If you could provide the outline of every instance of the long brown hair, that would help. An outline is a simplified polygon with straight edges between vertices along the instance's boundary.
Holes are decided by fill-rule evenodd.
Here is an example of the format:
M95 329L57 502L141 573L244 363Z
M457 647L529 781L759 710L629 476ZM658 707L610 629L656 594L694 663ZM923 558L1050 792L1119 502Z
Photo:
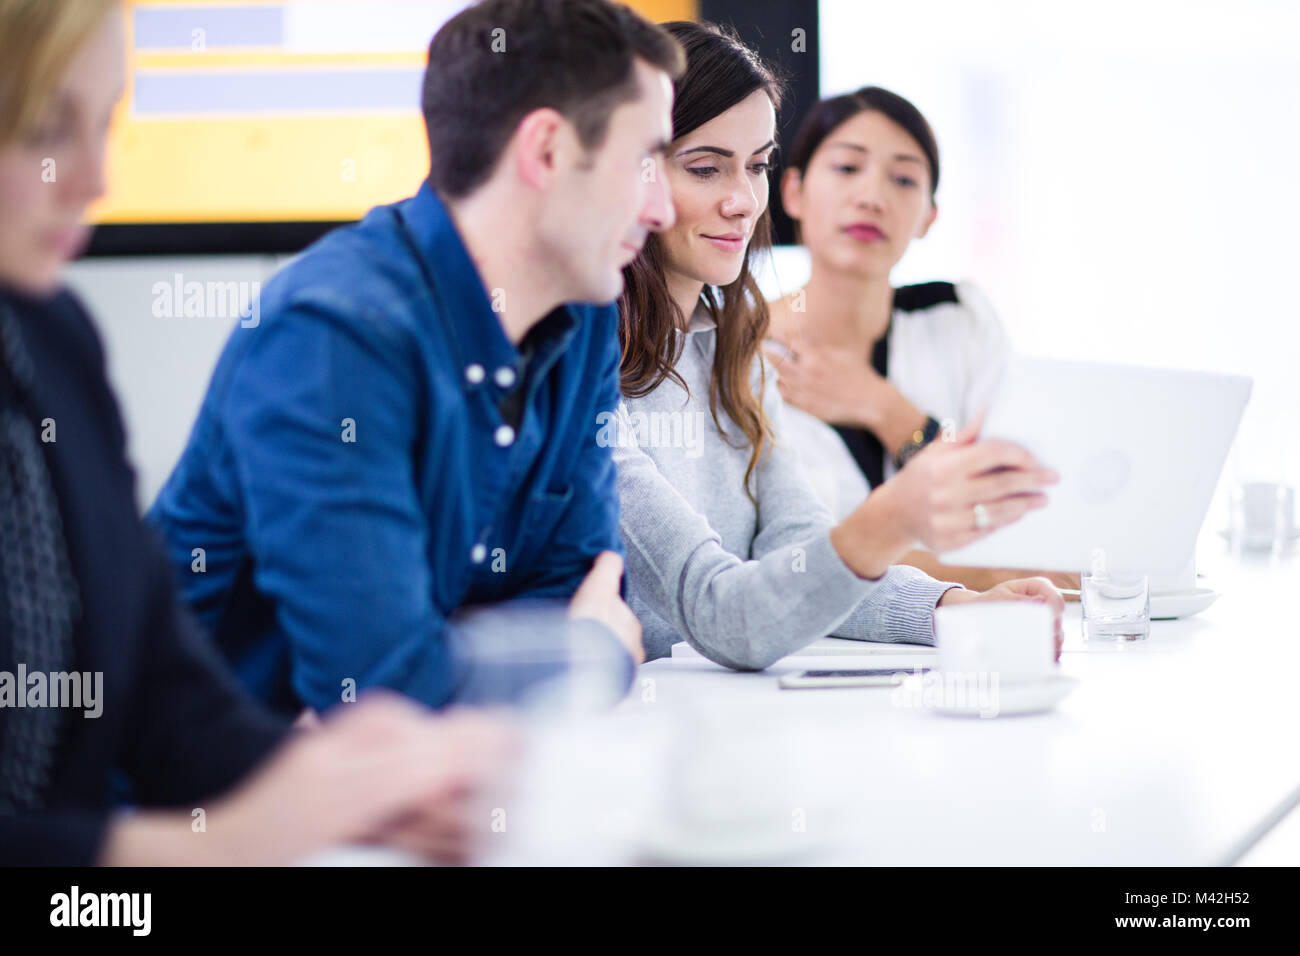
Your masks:
M771 249L771 212L766 208L756 223L738 278L724 288L704 287L703 302L717 326L717 340L709 391L709 410L720 433L730 443L719 417L719 406L740 428L751 451L745 478L745 491L754 502L751 479L771 439L770 426L749 377L769 325L769 310L753 275L752 262ZM759 90L764 90L779 110L783 82L765 62L732 32L713 24L678 21L663 25L682 45L686 53L686 70L674 84L673 139L678 140ZM629 397L643 397L669 378L687 388L675 367L685 338L676 334L688 321L669 293L663 249L657 235L650 235L640 255L624 269L624 290L620 299L621 389ZM760 394L766 378L760 378Z

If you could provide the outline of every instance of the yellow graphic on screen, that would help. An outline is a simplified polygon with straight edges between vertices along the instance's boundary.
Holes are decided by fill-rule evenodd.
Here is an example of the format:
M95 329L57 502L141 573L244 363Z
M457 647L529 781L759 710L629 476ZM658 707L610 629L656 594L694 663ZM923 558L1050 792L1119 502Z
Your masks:
M468 4L463 0L291 0L287 2L140 0L128 2L129 72L127 88L108 151L110 193L92 210L95 223L291 222L357 219L373 206L413 195L427 173L429 158L419 103L428 42L439 27ZM694 17L695 0L644 0L627 4L655 21Z

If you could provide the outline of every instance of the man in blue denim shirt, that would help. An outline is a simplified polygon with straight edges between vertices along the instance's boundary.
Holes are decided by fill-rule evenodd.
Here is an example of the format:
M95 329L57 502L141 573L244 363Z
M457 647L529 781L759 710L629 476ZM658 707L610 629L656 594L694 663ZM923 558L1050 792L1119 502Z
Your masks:
M427 703L511 697L565 667L560 646L612 653L625 690L641 654L639 624L620 598L621 554L612 450L597 443L598 417L618 402L617 308L610 304L622 289L621 267L635 257L648 232L671 226L673 214L660 164L671 135L671 80L681 71L681 50L665 32L606 0L488 0L451 19L432 40L423 98L432 159L430 178L412 199L372 210L360 224L334 231L277 275L264 292L259 319L232 332L182 457L150 513L165 540L187 599L250 689L278 710L324 709L366 686L389 686ZM507 609L543 597L568 603L556 615L494 616L476 605ZM495 640L496 669L474 665L479 638ZM515 656L499 653L502 640L520 642Z

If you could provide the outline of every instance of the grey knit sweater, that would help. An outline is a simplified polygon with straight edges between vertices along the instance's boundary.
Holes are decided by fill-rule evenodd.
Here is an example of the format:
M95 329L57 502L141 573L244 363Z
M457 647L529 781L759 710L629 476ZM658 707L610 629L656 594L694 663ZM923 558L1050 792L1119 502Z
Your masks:
M621 402L616 413L602 422L601 440L614 446L621 508L621 532L627 551L628 604L641 620L647 659L667 656L673 644L685 640L712 661L738 670L761 669L826 634L864 640L933 644L933 610L944 591L960 585L939 582L917 569L896 565L877 581L859 578L841 559L829 540L833 517L816 496L796 454L780 442L784 406L775 385L775 370L768 364L762 401L777 440L751 480L757 505L744 493L744 476L750 453L742 431L720 410L727 436L715 426L708 410L708 388L714 357L717 328L698 311L690 323L677 369L690 393L668 379L647 396ZM758 392L761 359L755 359L751 381Z

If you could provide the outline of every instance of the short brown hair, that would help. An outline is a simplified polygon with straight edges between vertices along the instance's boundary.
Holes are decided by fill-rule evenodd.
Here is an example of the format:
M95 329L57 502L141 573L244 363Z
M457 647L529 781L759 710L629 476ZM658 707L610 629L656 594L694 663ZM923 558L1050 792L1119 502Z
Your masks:
M9 144L31 132L43 107L79 48L86 42L109 11L120 4L120 0L79 0L75 2L53 2L49 0L0 0L0 106L0 146Z
M553 107L573 122L583 146L590 150L602 144L614 108L635 98L634 60L641 59L677 79L686 64L679 44L665 31L622 5L603 0L483 0L449 20L431 40L422 101L431 154L430 186L447 198L464 197L487 180L523 116L538 108Z

